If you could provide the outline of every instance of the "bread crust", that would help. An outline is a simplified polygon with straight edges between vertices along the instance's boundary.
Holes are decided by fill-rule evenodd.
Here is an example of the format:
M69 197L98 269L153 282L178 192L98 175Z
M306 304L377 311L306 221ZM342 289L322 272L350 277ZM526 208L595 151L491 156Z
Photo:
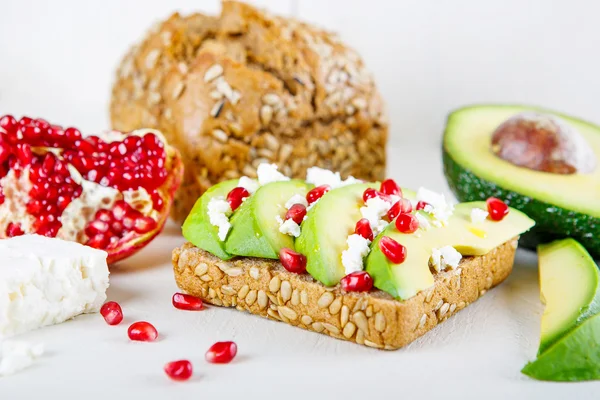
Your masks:
M339 286L327 288L309 276L290 273L276 260L240 257L224 261L188 243L173 250L172 261L177 284L183 291L201 298L208 303L219 306L232 307L271 319L285 322L291 325L379 349L394 350L405 346L474 301L507 278L512 270L518 239L513 239L482 256L464 257L457 269L434 274L435 284L432 288L421 292L407 301L397 301L383 291L373 290L367 293L344 292Z
M186 170L182 187L176 195L173 217L180 222L187 216L197 198L209 187L223 180L246 176L255 177L258 163L275 162L287 176L304 179L307 167L317 166L339 171L344 178L350 175L369 181L384 179L388 125L383 102L371 76L358 55L342 43L332 34L288 18L275 16L240 2L224 1L221 16L213 17L197 14L186 16L175 14L149 31L145 38L125 56L119 68L113 89L110 109L113 128L124 131L142 128L160 129L170 142L181 151Z

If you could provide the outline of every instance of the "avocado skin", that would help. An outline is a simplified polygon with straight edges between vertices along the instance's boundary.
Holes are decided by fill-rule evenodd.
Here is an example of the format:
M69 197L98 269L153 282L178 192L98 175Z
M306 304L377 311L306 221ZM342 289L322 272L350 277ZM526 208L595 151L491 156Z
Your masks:
M534 361L527 364L520 372L535 379L547 381L583 381L600 379L600 314L589 319L556 342L544 352Z
M574 238L582 244L595 259L600 259L600 219L591 216L566 209L505 189L495 183L480 178L469 170L464 168L455 161L447 150L442 146L444 173L451 189L460 202L465 202L485 200L490 197L497 197L504 200L508 205L523 212L536 222L535 227L521 236L519 243L522 247L535 249L537 245L568 237Z

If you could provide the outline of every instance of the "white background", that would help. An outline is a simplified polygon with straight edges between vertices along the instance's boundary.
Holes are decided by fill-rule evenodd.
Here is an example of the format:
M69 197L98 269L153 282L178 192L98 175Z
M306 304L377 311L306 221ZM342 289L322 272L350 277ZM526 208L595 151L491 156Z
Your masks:
M558 384L534 382L518 372L536 353L541 312L535 258L531 252L521 251L514 272L507 282L405 349L394 352L377 351L234 311L212 308L199 314L173 310L169 298L176 289L169 266L170 250L184 241L173 223L149 248L112 271L109 299L121 302L127 315L123 326L109 327L96 314L24 335L23 339L45 343L49 353L34 367L10 378L0 378L0 400L14 400L35 398L64 399L279 398L283 399L350 398L439 399L598 399L599 383ZM600 1L369 0L263 0L255 2L281 14L294 15L337 31L365 56L388 103L392 122L389 174L409 187L445 188L437 149L448 110L474 102L530 103L558 109L599 123L600 67ZM108 127L107 107L114 70L122 54L155 20L166 17L174 10L219 12L217 0L80 1L72 0L0 0L0 113L29 114L92 131ZM234 339L240 347L239 358L229 366L212 366L203 362L204 351L213 341ZM125 335L127 323L144 318L156 324L162 339L154 344L129 343ZM195 379L182 385L169 382L160 369L165 362L179 358L190 358L196 369ZM407 174L417 163L420 174Z
M338 32L352 46L359 50L372 70L388 104L392 123L392 140L394 144L438 145L447 111L466 104L484 102L528 103L557 109L599 123L600 71L600 2L592 0L505 0L499 1L455 0L255 0L255 4L267 7L274 12L307 20ZM177 10L187 13L196 10L217 14L220 8L219 0L115 0L93 1L69 0L0 0L0 113L28 114L43 117L57 123L74 125L86 130L101 130L108 126L107 108L114 69L127 48L140 37L151 24Z

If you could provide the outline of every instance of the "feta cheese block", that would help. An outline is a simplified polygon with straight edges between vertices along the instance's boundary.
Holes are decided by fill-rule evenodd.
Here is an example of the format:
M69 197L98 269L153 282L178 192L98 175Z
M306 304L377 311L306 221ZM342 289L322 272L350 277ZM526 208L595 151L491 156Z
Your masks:
M106 291L109 285L109 275L106 252L72 242L36 235L26 235L8 239L0 240L0 339L49 325L61 323L80 314L98 312L106 298Z

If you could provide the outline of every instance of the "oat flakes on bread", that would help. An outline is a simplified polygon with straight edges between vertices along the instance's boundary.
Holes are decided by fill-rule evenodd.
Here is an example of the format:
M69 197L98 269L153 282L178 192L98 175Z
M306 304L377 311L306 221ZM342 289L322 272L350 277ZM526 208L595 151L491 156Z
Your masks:
M301 178L308 166L317 166L340 171L344 177L350 175L372 181L384 178L388 126L382 100L370 75L357 53L347 47L332 34L289 18L275 16L240 2L224 1L221 16L213 17L197 14L186 16L175 14L151 30L146 37L125 56L118 70L110 108L113 128L126 131L143 127L160 129L182 153L186 169L183 185L175 199L174 218L183 220L200 194L213 184L243 175L255 177L257 165L265 161L274 162L289 176Z
M423 291L406 301L398 301L385 292L374 290L367 293L343 292L339 286L327 288L307 274L299 275L286 271L279 261L244 257L237 257L228 261L224 261L188 242L172 252L172 261L177 284L184 291L217 306L234 307L241 311L245 311L333 337L380 349L395 350L410 343L485 294L490 289L505 280L512 270L517 243L516 237L482 256L464 257L457 269L434 273L435 283L433 288Z

